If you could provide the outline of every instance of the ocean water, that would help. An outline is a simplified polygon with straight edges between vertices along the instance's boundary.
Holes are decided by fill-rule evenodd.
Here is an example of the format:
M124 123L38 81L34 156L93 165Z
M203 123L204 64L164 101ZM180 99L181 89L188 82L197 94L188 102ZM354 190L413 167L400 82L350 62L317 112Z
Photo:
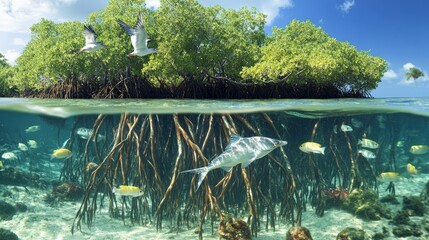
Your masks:
M10 217L0 217L0 227L14 232L22 239L43 237L49 239L219 239L218 226L223 224L220 212L248 223L252 239L284 239L287 229L294 225L309 227L314 239L334 239L341 230L349 226L361 228L370 236L387 231L383 239L395 239L394 229L399 227L382 215L377 221L365 218L344 207L344 202L353 189L371 190L381 198L394 193L400 204L385 204L393 217L404 208L403 198L416 197L427 207L424 190L429 179L429 98L301 100L258 100L248 101L181 100L84 100L2 98L0 102L0 152L3 168L0 174L0 200L18 207L25 204L25 209ZM211 161L222 154L223 167L228 167L226 161L235 161L237 165L228 172L220 168L211 170L197 190L198 174L184 171L207 166ZM421 215L410 213L415 231L402 239L428 239L428 212ZM257 136L286 141L284 146L268 146ZM261 152L265 152L244 169L238 165ZM234 149L234 134L248 142ZM222 235L232 234L230 228L221 230Z

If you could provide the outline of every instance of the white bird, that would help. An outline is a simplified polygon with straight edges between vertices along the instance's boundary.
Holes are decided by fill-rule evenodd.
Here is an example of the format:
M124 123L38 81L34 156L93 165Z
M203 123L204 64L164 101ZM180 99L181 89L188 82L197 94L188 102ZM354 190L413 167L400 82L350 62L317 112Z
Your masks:
M117 21L118 23L125 31L131 38L131 42L134 48L133 52L128 54L128 56L143 56L158 52L156 49L147 47L147 43L151 40L148 37L147 31L145 29L143 24L141 15L139 15L138 19L134 27L135 28L132 28L122 21L118 19Z
M83 34L85 38L85 46L80 49L79 52L92 52L102 48L106 47L103 43L99 42L96 41L97 35L91 25L86 26L85 24Z

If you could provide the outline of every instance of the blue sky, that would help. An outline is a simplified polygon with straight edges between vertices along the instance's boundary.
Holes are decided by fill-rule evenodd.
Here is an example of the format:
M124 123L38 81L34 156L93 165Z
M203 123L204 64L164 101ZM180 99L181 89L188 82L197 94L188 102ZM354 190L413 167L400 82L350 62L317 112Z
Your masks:
M429 33L427 12L429 8L429 1L425 0L404 1L400 0L277 0L198 0L204 5L212 5L219 4L226 8L238 8L244 6L253 6L268 15L267 32L269 34L273 26L284 28L293 19L310 20L330 35L340 41L346 41L355 46L360 50L370 50L371 54L386 59L389 64L389 69L376 89L371 92L374 97L414 97L429 96ZM107 4L107 0L7 0L0 0L0 52L13 64L30 38L29 27L43 17L57 22L75 20L83 21L89 13L104 8ZM405 71L413 66L420 68L426 76L415 81L405 81ZM159 0L146 0L148 5L156 8L159 4Z

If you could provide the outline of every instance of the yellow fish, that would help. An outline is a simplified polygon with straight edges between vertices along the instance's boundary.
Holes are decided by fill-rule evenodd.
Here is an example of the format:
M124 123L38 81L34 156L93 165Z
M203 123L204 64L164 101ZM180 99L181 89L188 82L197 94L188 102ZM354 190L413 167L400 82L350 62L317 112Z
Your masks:
M2 161L0 161L0 171L4 171L5 169Z
M114 187L113 189L113 193L121 196L125 196L138 197L143 195L143 192L139 187L133 186L122 185L118 188Z
M61 148L59 149L53 150L53 154L51 155L51 159L56 158L60 159L64 159L68 158L72 156L72 152L69 150L65 148Z
M419 155L426 154L428 151L429 153L429 146L427 145L414 145L410 147L409 152L415 155Z
M410 163L408 163L407 166L407 170L408 174L412 175L416 175L417 174L417 170L415 166Z
M397 172L382 172L377 178L378 181L385 182L395 182L399 180L400 178L399 173Z
M306 153L316 153L323 154L324 156L325 147L322 147L319 143L313 142L306 142L302 144L301 144L299 148L302 151Z

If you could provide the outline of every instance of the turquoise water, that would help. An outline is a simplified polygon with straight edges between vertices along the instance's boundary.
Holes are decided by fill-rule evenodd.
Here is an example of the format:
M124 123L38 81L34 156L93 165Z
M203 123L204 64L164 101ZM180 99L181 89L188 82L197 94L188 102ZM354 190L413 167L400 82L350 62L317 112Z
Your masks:
M343 199L331 194L339 189L346 194L354 188L369 189L380 194L386 194L384 183L405 181L429 175L429 98L298 100L294 99L280 100L228 101L201 100L83 100L2 98L0 102L0 151L3 168L0 174L0 194L5 202L15 202L19 197L12 187L21 186L39 191L48 197L40 197L38 204L59 207L61 202L75 203L71 216L65 222L70 239L79 239L79 233L86 225L97 226L97 218L109 217L124 222L159 230L171 227L180 239L181 231L198 228L207 229L201 237L216 237L220 211L248 220L252 233L263 239L265 230L295 224L306 225L300 214L307 209L315 209L316 216L323 218L324 212L333 209L342 209ZM229 172L218 169L211 170L197 191L198 174L180 172L207 166L209 162L227 150L231 133L246 138L260 136L286 141L287 145L270 149L270 153L253 162L242 171L239 164ZM115 189L122 185L138 187L144 196L121 196ZM65 182L75 184L79 190L72 196L56 192L58 185ZM416 190L418 196L425 186L411 182L409 188ZM245 155L249 156L260 146L250 144ZM399 176L380 177L384 173L395 173ZM54 153L55 149L66 149L71 152ZM409 193L398 191L397 195L402 197ZM410 163L415 169L406 168ZM69 233L72 226L74 234Z

